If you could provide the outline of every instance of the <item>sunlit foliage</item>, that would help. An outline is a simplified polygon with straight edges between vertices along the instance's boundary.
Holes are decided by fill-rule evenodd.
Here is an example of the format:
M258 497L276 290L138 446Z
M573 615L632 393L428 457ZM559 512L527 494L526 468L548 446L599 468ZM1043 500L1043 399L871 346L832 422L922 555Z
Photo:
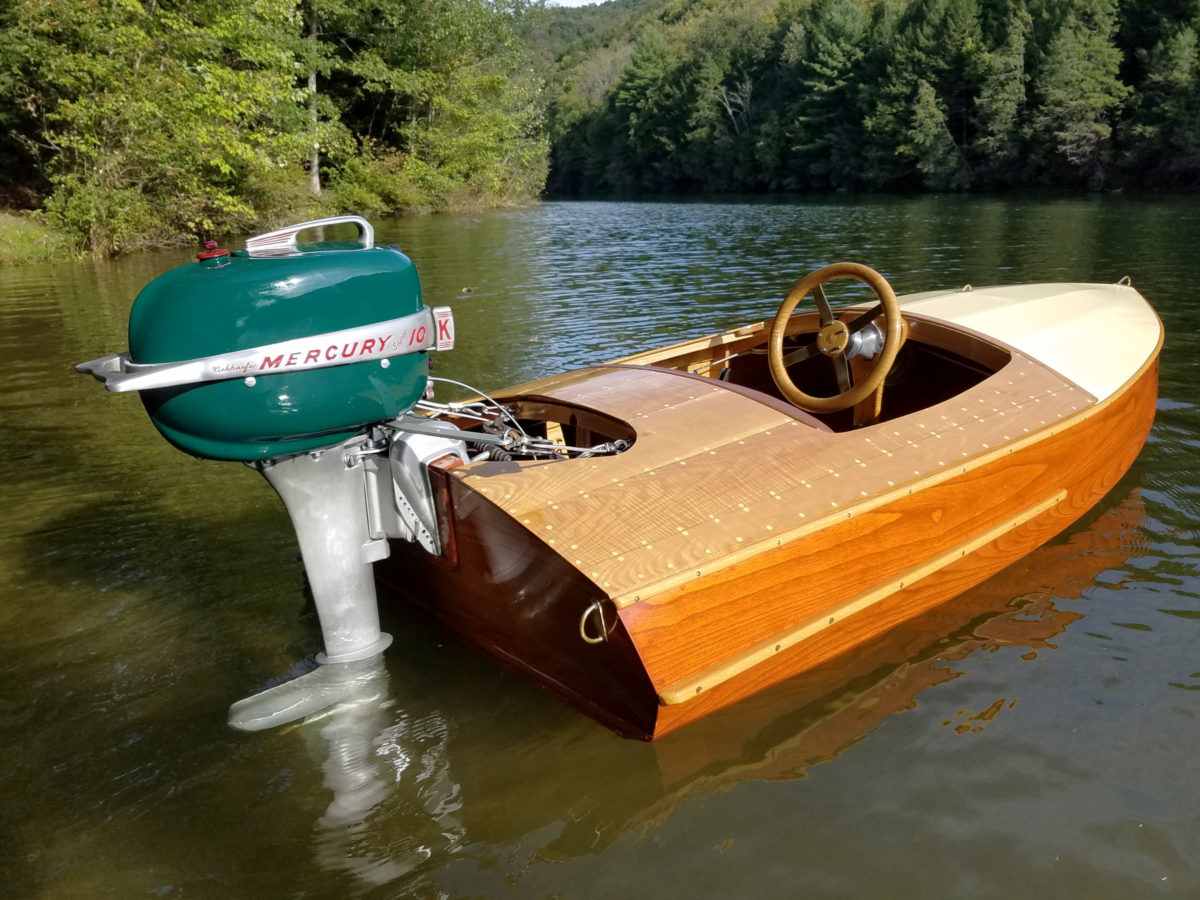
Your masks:
M1093 188L1200 184L1200 0L616 0L577 9L547 7L537 0L0 0L0 207L41 208L43 222L86 251L105 253L279 224L282 220L345 211L381 214L526 202L540 193L641 193L687 191L972 190L1041 185Z
M527 200L540 192L547 165L540 90L515 29L525 9L521 0L237 0L0 0L0 187L18 185L41 193L49 221L65 231L84 249L104 253L269 225L282 218L351 208L382 213L468 204L482 205Z

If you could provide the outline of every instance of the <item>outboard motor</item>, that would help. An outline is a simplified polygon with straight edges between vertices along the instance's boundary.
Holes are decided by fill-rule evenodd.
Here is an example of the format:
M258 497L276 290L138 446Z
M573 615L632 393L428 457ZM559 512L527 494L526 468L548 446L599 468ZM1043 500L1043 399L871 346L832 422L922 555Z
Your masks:
M261 471L282 498L294 523L319 618L330 675L379 654L392 639L380 629L371 563L389 555L388 537L416 541L435 554L441 550L426 467L435 462L445 467L468 461L465 436L447 423L409 415L409 430L397 424L425 396L429 374L428 351L452 348L455 334L450 309L424 307L416 268L398 249L375 247L372 227L360 217L344 216L303 223L249 239L244 250L233 252L208 244L195 263L174 268L144 287L130 313L128 351L84 363L76 368L103 381L109 391L138 391L154 425L174 446L197 457L244 462ZM299 234L344 223L357 226L357 241L300 243ZM241 716L241 727L265 727L282 719L261 709ZM309 711L289 701L287 719Z

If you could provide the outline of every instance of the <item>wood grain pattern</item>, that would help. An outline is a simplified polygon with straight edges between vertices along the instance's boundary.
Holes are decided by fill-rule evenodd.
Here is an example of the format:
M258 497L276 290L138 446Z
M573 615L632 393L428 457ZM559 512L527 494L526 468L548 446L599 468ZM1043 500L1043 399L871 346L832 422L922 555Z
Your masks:
M454 558L431 556L413 543L392 542L393 555L375 566L382 596L399 596L420 608L478 652L527 677L622 735L645 737L653 731L658 699L626 631L614 626L606 643L590 645L579 638L579 619L594 600L603 600L603 593L505 513L461 484L451 472L430 470L438 497L449 495L448 517L453 523ZM606 603L606 621L616 626L616 611ZM445 482L445 493L436 482Z
M619 456L547 464L479 464L462 469L465 482L528 527L623 607L819 530L862 502L936 475L1088 407L1093 398L1030 359L1020 357L965 394L925 411L876 428L837 434L825 433L710 379L685 378L652 369L600 368L566 386L541 388L548 396L594 408L630 423L639 436L632 448Z
M661 735L790 676L823 663L970 588L1049 540L1094 505L1121 477L1137 455L1152 422L1157 391L1157 365L1148 367L1126 392L1049 440L1029 445L1008 459L994 462L978 475L989 480L999 475L998 490L976 499L965 484L958 498L948 493L940 504L921 501L927 511L972 505L997 512L971 516L978 521L995 518L1013 507L1012 497L1027 498L1048 487L1067 490L1065 501L956 562L881 600L868 610L846 618L744 673L685 703L660 708L654 736ZM676 621L708 620L750 602L776 608L775 622L789 618L777 611L795 601L794 572L805 567L806 557L763 559L756 571L752 561L725 573L729 579L621 611L623 620L637 642L650 671L678 673L697 666L698 659L686 660L692 644L674 637L671 650L661 643L663 634L648 627L655 605ZM871 546L870 562L876 574L895 568L894 558L908 559L909 535L903 535L891 546ZM725 620L725 629L713 629L726 650L745 647L742 624ZM945 544L944 532L928 517L932 524L922 530L926 541ZM1021 474L1008 483L1002 474L1012 466ZM709 664L724 651L713 646ZM902 515L910 510L899 508L885 511ZM923 519L916 514L911 521L916 527ZM670 680L655 681L665 687Z
M1054 507L1066 498L1066 491L1060 490L1052 496L983 532L953 545L942 553L917 561L899 573L874 585L863 592L846 597L742 652L700 670L681 681L665 686L659 693L661 702L668 705L687 701L704 691L737 677L776 654L792 647L835 624L848 616L864 612L889 596L935 574L943 568L1003 538L1006 534Z
M924 687L954 678L962 659L1000 647L1028 649L1031 655L1054 646L1053 639L1081 617L1069 602L1083 595L1103 571L1121 567L1143 550L1139 535L1146 516L1139 489L1135 489L1066 541L1045 544L980 584L821 666L810 669L674 732L659 742L655 755L667 783L679 783L732 768L740 779L749 770L755 778L771 778L773 772L792 777L817 760L832 758L865 735L889 713L911 707ZM966 718L957 729L983 724Z
M935 336L1008 362L995 374L952 400L883 425L839 434L823 433L785 411L714 381L632 365L594 367L525 386L514 393L631 424L638 438L621 456L548 463L485 462L430 473L452 551L440 559L403 544L378 569L385 588L404 593L475 648L533 679L620 733L655 737L856 647L972 586L1043 543L1093 505L1121 477L1136 456L1154 418L1158 365L1149 362L1125 391L1102 403L1030 359L930 325ZM612 630L603 644L587 645L579 635L580 617L599 601ZM796 640L744 667L744 659L805 624L814 626ZM733 333L725 343L688 345L685 356L717 352L744 339ZM941 566L925 572L921 562L941 556ZM844 606L855 598L869 598L853 611ZM955 547L971 550L952 561Z

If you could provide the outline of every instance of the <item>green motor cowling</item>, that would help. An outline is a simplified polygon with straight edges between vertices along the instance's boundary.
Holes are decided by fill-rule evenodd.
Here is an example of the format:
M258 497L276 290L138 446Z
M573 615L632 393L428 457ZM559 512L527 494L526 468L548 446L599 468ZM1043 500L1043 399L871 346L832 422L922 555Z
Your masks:
M410 409L423 395L429 370L427 350L452 347L454 326L448 309L430 310L424 306L416 266L397 249L374 247L371 225L357 217L339 217L297 225L248 240L245 250L232 253L210 246L196 262L175 268L149 283L137 297L129 318L129 351L83 364L78 368L104 379L109 390L139 390L152 422L173 445L195 456L223 460L252 461L290 455L342 442L370 423L391 419ZM358 226L358 241L298 243L300 232L346 223Z

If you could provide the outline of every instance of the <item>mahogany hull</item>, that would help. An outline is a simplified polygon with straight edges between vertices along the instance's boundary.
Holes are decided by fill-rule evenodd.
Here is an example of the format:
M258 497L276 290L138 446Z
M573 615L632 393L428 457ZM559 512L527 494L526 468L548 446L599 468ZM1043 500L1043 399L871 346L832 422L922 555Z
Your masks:
M382 594L397 593L430 615L467 645L565 699L590 716L626 737L650 737L657 715L658 697L627 631L615 626L604 643L588 644L579 637L581 616L604 593L496 506L443 473L444 506L453 538L453 552L435 558L414 545L393 543L393 555L375 567Z
M797 579L822 579L821 597L832 602L816 615L835 614L840 604L836 598L860 589L862 568L869 568L878 582L905 583L862 610L842 618L817 633L687 701L660 707L653 737L657 737L764 688L819 665L960 594L1036 549L1082 516L1116 485L1138 455L1153 422L1157 392L1157 364L1144 372L1125 394L1045 439L956 479L891 504L870 516L829 531L811 552L832 559L829 564L804 556L762 561L739 580L732 570L726 583L698 586L687 598L665 599L675 614L704 616L739 594L746 600L757 600ZM659 630L647 624L655 616L653 606L630 608L627 626L639 637L641 646L653 647ZM903 578L918 547L923 557L943 555L957 558L910 583ZM1046 499L1062 498L1012 529L1005 525ZM959 557L955 548L995 529L1002 533ZM669 672L685 651L655 656ZM858 576L838 569L858 569Z
M842 654L961 593L1035 549L1080 517L1114 486L1137 457L1153 421L1157 391L1156 359L1112 397L939 478L925 478L896 500L854 511L803 537L618 609L606 592L509 515L451 473L436 473L443 489L443 516L453 544L444 557L431 557L407 545L393 545L394 557L376 567L383 588L406 596L474 648L542 685L621 734L652 739ZM598 600L608 632L606 642L588 643L580 635L584 615L589 636L598 633L600 615L587 612Z

